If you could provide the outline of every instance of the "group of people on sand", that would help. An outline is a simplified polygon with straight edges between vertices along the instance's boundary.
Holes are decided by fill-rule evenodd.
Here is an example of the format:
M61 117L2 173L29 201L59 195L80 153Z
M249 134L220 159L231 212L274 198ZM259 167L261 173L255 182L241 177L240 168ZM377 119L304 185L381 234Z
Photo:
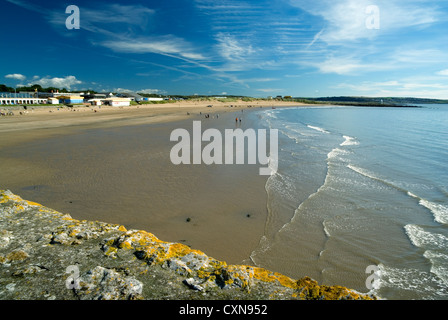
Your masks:
M210 114L205 114L204 117L206 118L210 118ZM219 114L216 114L216 118L219 118ZM191 114L187 112L187 115ZM202 112L200 112L200 115L202 115ZM212 116L213 119L215 116Z
M242 119L242 117L236 117L235 122L237 123L241 123ZM203 116L207 119L210 118L210 114L206 114ZM219 114L216 114L216 118L219 118ZM187 115L190 115L189 111L188 113L187 111ZM215 118L215 115L213 115L212 118ZM202 115L202 112L198 113L201 115Z

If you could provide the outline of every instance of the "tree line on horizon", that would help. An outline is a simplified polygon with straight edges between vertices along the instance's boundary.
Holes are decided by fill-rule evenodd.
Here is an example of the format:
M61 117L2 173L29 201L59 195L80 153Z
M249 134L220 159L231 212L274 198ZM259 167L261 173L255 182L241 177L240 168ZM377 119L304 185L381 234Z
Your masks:
M312 98L308 97L292 97L288 96L281 99L284 100L307 103L314 104L324 103L343 104L372 105L392 105L423 104L448 104L448 100L438 99L403 97L365 97L345 96L323 97ZM207 99L214 98L232 100L241 99L245 101L250 101L258 99L256 98L238 95L165 95L154 93L140 93L136 92L140 95L146 97L164 97L190 99ZM68 93L71 91L65 88L47 87L45 88L38 84L36 84L29 86L24 86L16 88L7 86L4 84L0 84L0 92L6 92L13 93L17 91L34 92L37 90L39 92L53 92ZM100 93L91 89L87 90L92 94ZM258 98L262 100L266 98Z
M54 92L58 91L62 93L66 93L71 92L65 88L60 89L55 87L50 87L44 88L40 85L36 84L29 86L22 86L15 89L14 87L9 87L3 84L0 84L0 92L8 92L13 93L17 91L33 92L37 90L39 92Z

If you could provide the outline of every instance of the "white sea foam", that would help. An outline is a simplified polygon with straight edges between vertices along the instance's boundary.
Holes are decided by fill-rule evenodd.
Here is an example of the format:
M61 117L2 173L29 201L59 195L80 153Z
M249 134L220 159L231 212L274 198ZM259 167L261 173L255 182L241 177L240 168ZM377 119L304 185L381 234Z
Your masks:
M382 179L376 176L367 170L360 168L350 164L348 164L347 167L360 174L375 180L379 181L396 189L402 192L406 192L409 196L414 198L418 200L420 205L430 210L433 215L436 222L443 224L448 224L448 206L444 204L438 203L433 202L422 198L415 194L409 191L407 191L391 182Z
M429 201L424 199L420 199L419 204L425 207L430 210L433 214L435 221L436 221L442 224L448 224L448 207L444 205L432 202Z
M376 180L381 180L381 179L377 177L368 171L364 169L360 168L350 164L348 164L347 167L356 172L369 178Z
M345 135L343 136L345 140L340 145L340 146L355 145L359 145L359 143L355 138L348 136Z
M445 205L429 201L420 197L409 191L408 190L407 194L412 197L418 200L420 205L430 210L434 217L435 221L436 221L442 224L448 224L448 207Z
M408 190L407 194L412 197L418 199L420 199L418 196L413 193L409 191Z
M432 266L430 271L435 274L447 284L448 284L448 255L430 250L424 252L424 257L431 261Z
M328 237L332 236L331 235L328 229L327 230L327 226L324 220L323 225L323 227L325 235Z
M295 201L296 199L295 188L295 184L294 180L290 177L282 174L276 170L276 173L270 176L266 181L265 188L268 194L275 194L276 197L281 197L281 199L289 201Z
M416 225L409 224L404 227L407 234L410 240L415 246L426 249L442 249L448 247L448 238L441 234L433 233L426 231L421 227Z
M266 115L272 118L277 119L277 115L276 114L277 112L272 111L274 110L267 110L266 112L265 110L265 115Z
M328 133L326 134L331 133L326 130L322 128L315 126L308 125L306 126L312 129L323 133Z
M345 150L339 148L335 148L327 154L327 159L331 159L341 155L347 154L349 153Z
M294 130L287 128L289 130L280 130L280 132L284 134L286 136L292 140L293 140L297 143L299 143L300 142L299 135L301 135L300 133Z
M256 249L252 251L249 258L257 267L259 262L257 256L258 255L263 256L270 248L270 242L267 237L263 235L260 240L259 244Z
M386 288L397 288L415 295L416 299L447 299L447 291L446 282L435 274L422 271L416 269L404 268L396 268L380 264L378 275L380 276L379 283L379 290L374 290L374 292L381 296L381 289Z

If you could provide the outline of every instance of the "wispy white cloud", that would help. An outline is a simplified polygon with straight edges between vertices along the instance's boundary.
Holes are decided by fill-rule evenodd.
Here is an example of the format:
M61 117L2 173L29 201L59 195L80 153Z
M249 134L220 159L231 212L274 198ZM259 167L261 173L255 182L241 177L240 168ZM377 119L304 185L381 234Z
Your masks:
M438 75L445 76L448 76L448 69L444 69L446 70L442 70L435 73Z
M110 24L122 23L139 26L139 27L143 28L153 17L156 12L155 10L141 5L132 5L110 4L102 4L100 8L83 8L82 10L83 22L86 21L91 24L93 23Z
M52 77L48 76L42 77L36 75L31 78L26 84L22 83L28 78L24 75L20 74L9 74L5 76L5 78L18 80L22 82L17 87L26 86L30 86L36 84L40 85L43 87L53 87L71 89L72 87L83 83L82 81L78 80L75 76L71 75L63 77Z
M141 5L101 4L101 6L94 4L88 4L90 5L80 6L80 11L81 21L80 25L81 29L91 32L91 35L97 40L92 40L92 44L98 44L118 52L129 53L153 53L196 60L205 59L202 54L195 52L193 45L182 38L171 35L164 35L141 38L142 32L151 27L151 22L156 12L155 10ZM32 5L25 1L21 0L6 0L15 4L33 11L46 12L46 16L49 23L57 29L62 29L67 36L73 36L72 32L66 32L65 23L67 15L58 10L44 10L38 6Z
M408 97L433 98L442 99L448 99L448 84L433 82L426 82L422 78L421 80L415 79L418 82L410 82L408 78L400 81L394 80L378 82L372 81L364 81L360 83L353 84L351 83L341 83L335 86L336 89L348 89L355 94L359 94L377 97L397 96Z
M42 9L42 8L34 3L26 2L28 1L18 0L5 0L8 2L21 7L25 9L31 10L36 12Z
M417 64L421 65L424 64L430 64L445 63L448 59L448 52L445 52L437 48L433 48L417 49L413 48L411 44L406 46L401 46L395 49L391 54L391 58L397 63L402 63L407 65L411 64L414 66Z
M237 0L239 1L231 0L194 0L197 8L205 10L214 10L212 11L218 10L221 12L224 10L228 10L234 12L237 10L252 10L257 7L253 3ZM259 5L258 8L262 8Z
M231 0L195 0L194 2L196 9L208 18L210 22L210 27L214 32L219 31L225 31L238 32L248 26L254 26L260 17L265 15L266 7L266 2L261 0L257 1ZM238 29L235 29L235 25L238 25Z
M21 74L17 74L17 73L15 74L11 74L5 75L5 78L13 79L21 81L24 81L26 78L27 77Z
M285 89L281 88L260 88L255 90L258 91L266 93L280 93L285 91Z
M448 8L445 0L274 0L203 0L183 1L177 10L170 11L164 2L146 2L141 4L84 2L79 5L81 13L81 32L67 32L65 25L64 3L45 4L29 0L5 0L25 9L40 13L45 12L44 18L62 35L75 38L89 50L89 43L94 45L96 55L103 55L114 59L119 65L125 65L131 75L156 75L163 77L169 73L171 83L175 82L180 87L183 82L197 81L198 85L217 85L220 91L246 88L256 92L282 92L284 85L288 92L293 88L299 91L306 87L314 93L313 81L320 81L326 85L334 81L344 82L346 86L338 86L340 90L375 94L438 91L444 90L443 84L447 76L448 46L446 42L446 18L442 16ZM366 19L370 17L365 8L373 4L379 8L380 30L366 28ZM430 81L392 80L387 78L390 74L399 75L429 75L436 77ZM68 78L38 77L34 81L52 83L64 81L73 87L78 85ZM23 82L31 82L31 78L17 79ZM61 43L67 48L70 44L62 39ZM153 81L136 77L136 81ZM193 28L191 34L186 28ZM184 12L189 14L185 20Z
M99 6L93 3L88 5L79 6L80 12L80 28L93 33L104 36L117 36L132 33L136 30L145 30L150 26L156 10L140 5L103 4ZM45 10L47 13L46 17L49 23L53 25L55 29L63 31L62 35L70 36L73 34L65 31L65 27L66 15L57 10Z
M326 58L322 61L316 61L301 63L304 65L312 66L318 69L322 73L327 74L350 75L358 75L362 74L383 71L392 69L397 67L390 63L385 63L365 62L355 56L351 57L349 56L339 57L331 56Z
M380 0L373 3L369 0L343 0L339 1L327 0L290 0L291 5L295 6L323 19L327 25L324 32L320 36L320 38L330 44L336 43L341 44L346 41L356 41L360 39L372 39L376 37L380 34L394 32L400 29L419 26L426 26L437 22L441 17L441 13L434 4L428 5L427 1L419 0L406 1L396 0ZM380 30L373 30L366 27L366 21L372 17L372 13L365 9L374 4L379 10L379 22Z
M248 79L243 79L243 81L250 82L271 82L280 80L280 78L246 78Z
M359 62L351 61L347 59L342 59L340 58L336 59L332 58L326 60L319 64L317 66L322 73L334 73L342 75L352 74L352 73L357 71L363 69L363 66Z
M141 38L140 39L122 40L110 40L101 42L98 44L118 52L133 53L153 53L172 56L175 57L182 57L187 59L200 60L206 59L203 55L194 51L195 50L191 44L181 38L176 37L172 35L165 35L165 36Z
M370 46L362 46L361 48L351 47L346 49L342 48L337 49L338 54L328 54L329 50L325 51L321 54L318 52L312 52L308 54L303 53L302 58L296 63L302 66L306 66L315 68L320 72L326 74L351 75L362 75L393 70L401 70L408 71L410 64L414 69L419 68L423 70L445 63L448 59L448 53L437 48L415 49L413 44L398 45L383 52L382 47ZM308 56L308 60L303 58Z
M75 86L83 83L82 81L77 79L76 77L71 75L63 77L52 77L48 76L42 77L36 75L29 79L25 85L24 81L28 78L22 74L15 73L9 74L5 76L5 78L14 79L22 82L17 86L31 86L35 84L41 85L43 87L50 87L63 88L70 89Z
M33 80L27 84L29 86L34 84L38 84L42 86L43 87L54 87L61 88L72 89L72 87L83 83L83 82L79 80L74 76L70 75L71 76L59 77L49 77L49 76L41 78L33 77Z
M136 89L134 90L122 88L116 88L112 90L113 92L122 93L127 93L132 92L148 94L165 94L166 92L166 91L158 89Z
M137 90L135 91L139 93L152 94L165 94L166 92L165 90L155 89L139 89L141 90Z
M325 29L321 29L314 37L312 41L307 45L306 49L308 49L312 46L313 46L316 41L318 41L318 40L321 36Z
M226 33L218 33L215 38L216 38L217 42L216 48L220 55L227 60L232 62L237 61L241 62L246 60L250 58L256 51L251 44L247 39L238 39L230 34Z

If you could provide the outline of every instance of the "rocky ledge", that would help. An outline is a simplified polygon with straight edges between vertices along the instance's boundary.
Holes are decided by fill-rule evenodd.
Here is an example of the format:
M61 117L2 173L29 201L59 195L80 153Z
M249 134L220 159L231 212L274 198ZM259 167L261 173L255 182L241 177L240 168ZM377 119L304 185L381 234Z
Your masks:
M67 214L63 214L34 202L27 201L7 190L0 190L0 300L24 299L28 300L49 299L65 300L78 299L82 300L157 299L212 300L223 299L228 300L243 299L247 300L334 299L376 299L376 297L360 293L341 286L324 286L307 277L297 280L292 279L281 274L257 267L241 265L230 265L212 258L183 244L163 242L152 234L142 230L127 230L123 226L94 221L76 220Z

